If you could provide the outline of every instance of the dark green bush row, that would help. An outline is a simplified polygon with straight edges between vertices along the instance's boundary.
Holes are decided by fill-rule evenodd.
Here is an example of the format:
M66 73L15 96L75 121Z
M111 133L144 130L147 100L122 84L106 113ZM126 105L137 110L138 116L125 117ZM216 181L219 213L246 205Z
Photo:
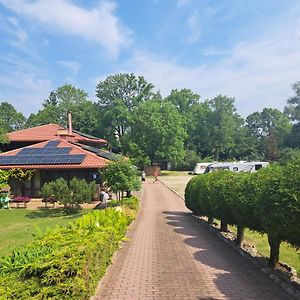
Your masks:
M279 251L281 242L285 241L296 247L300 247L300 160L296 160L286 165L273 165L267 168L262 169L258 172L254 173L236 173L228 171L217 171L209 174L196 176L188 183L185 192L185 196L186 206L197 215L208 217L211 222L213 218L221 219L221 230L227 231L227 224L237 225L237 244L241 245L243 237L244 228L248 228L268 235L268 240L271 248L269 262L270 266L274 267L278 264L279 258Z
M13 252L11 256L0 258L0 299L88 299L94 292L99 279L103 276L114 252L125 235L127 227L131 222L135 216L135 211L125 208L121 213L112 208L100 211L94 211L85 215L65 228L57 228L50 231L45 235L22 248ZM135 202L138 200L134 199L131 201Z

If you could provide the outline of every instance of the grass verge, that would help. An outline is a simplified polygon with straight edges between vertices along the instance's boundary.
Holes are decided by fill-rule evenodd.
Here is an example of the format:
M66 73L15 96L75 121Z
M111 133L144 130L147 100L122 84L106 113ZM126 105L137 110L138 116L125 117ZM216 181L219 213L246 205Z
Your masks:
M38 235L45 233L50 228L58 226L66 226L70 221L83 215L87 210L76 211L72 214L68 214L62 209L50 209L31 211L20 209L11 209L7 210L0 210L0 257L11 253L12 249L17 248L27 243L32 240Z

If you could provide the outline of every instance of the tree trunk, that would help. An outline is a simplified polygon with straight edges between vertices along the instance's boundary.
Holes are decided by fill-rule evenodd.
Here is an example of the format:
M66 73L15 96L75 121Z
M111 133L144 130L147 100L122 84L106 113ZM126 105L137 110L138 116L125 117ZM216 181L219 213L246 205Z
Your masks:
M272 269L276 269L279 263L279 254L281 241L280 240L278 237L274 236L268 234L268 240L270 247L270 252L269 265Z
M131 191L127 191L126 196L128 198L132 197L131 196Z
M222 220L221 221L220 231L223 232L227 232L228 230L228 224L226 223Z
M237 234L236 243L238 247L241 247L244 237L244 227L239 225L237 227Z
M212 217L208 217L208 223L209 225L213 225L214 218Z

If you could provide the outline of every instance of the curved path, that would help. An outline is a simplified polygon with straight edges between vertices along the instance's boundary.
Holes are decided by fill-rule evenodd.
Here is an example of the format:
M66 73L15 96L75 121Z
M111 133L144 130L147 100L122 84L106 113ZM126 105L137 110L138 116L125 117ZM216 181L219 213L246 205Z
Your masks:
M288 295L270 281L230 247L218 238L204 226L191 217L181 198L177 196L160 183L154 184L148 180L143 186L143 194L142 205L139 215L130 232L128 241L124 243L100 285L94 299L108 300L113 299L178 299L182 300L189 299L290 299Z

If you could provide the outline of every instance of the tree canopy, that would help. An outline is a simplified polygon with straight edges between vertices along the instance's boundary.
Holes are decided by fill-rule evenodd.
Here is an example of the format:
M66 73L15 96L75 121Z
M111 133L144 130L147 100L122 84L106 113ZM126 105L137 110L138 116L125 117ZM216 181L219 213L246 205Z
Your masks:
M105 184L116 194L120 192L125 192L129 191L138 190L140 186L140 183L136 168L129 160L122 159L114 162L110 162L107 167L102 173Z
M119 149L122 147L122 139L127 132L129 127L130 127L133 110L142 103L149 100L161 96L153 91L154 85L146 81L144 77L140 76L137 77L133 74L128 74L124 73L108 76L104 81L100 81L96 88L96 95L98 99L98 105L100 113L102 117L102 121L105 128L104 132L105 137L109 139L113 147Z
M72 112L72 118L73 128L79 131L82 131L89 134L93 134L97 131L99 124L99 115L97 109L96 104L88 99L88 94L83 90L77 88L67 83L66 85L62 86L51 92L48 98L43 103L43 108L36 114L31 114L27 121L27 127L31 127L51 123L55 123L67 127L68 121L67 115L69 111Z
M167 102L160 100L151 100L139 105L133 113L131 127L130 131L126 140L127 144L127 149L128 154L136 158L141 164L143 160L148 163L159 160L175 161L180 160L184 157L184 142L187 136L183 125L183 121L182 117L174 106Z
M3 131L8 132L23 129L26 119L22 113L17 111L14 106L7 102L1 102L0 105L0 126Z
M198 161L203 160L262 160L277 161L285 153L292 153L294 149L300 148L300 81L292 85L295 95L289 98L283 114L279 109L265 108L261 111L253 112L244 119L236 112L235 98L224 95L219 95L210 99L202 100L200 95L187 88L179 89L172 89L164 99L155 89L154 85L141 76L125 73L111 75L99 82L96 88L97 102L91 101L87 92L70 84L66 84L52 91L42 104L42 108L36 113L32 113L27 119L10 104L6 102L0 103L0 143L5 143L6 132L51 123L67 126L67 112L72 111L74 129L80 131L107 139L109 150L129 156L140 165L148 164L156 160L168 160L174 162L173 166L180 168L189 168Z

